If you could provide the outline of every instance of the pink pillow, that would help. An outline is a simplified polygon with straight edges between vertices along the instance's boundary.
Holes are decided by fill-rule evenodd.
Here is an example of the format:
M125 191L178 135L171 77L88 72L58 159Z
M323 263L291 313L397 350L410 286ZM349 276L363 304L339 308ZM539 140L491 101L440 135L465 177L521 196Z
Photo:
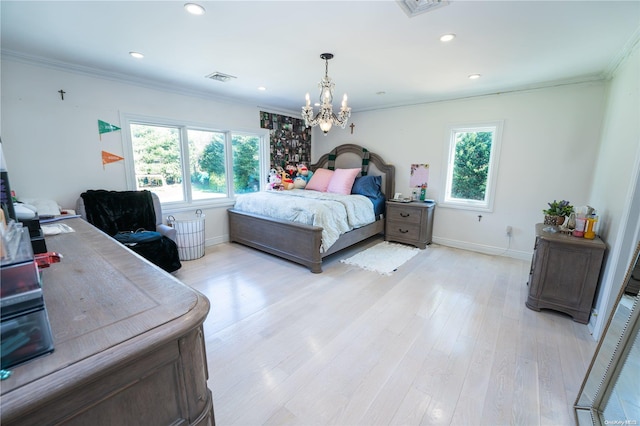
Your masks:
M322 192L326 192L329 184L335 171L320 168L315 171L304 189L310 190L314 190Z
M347 195L351 194L351 192L356 176L361 172L361 168L355 168L351 169L336 169L327 188L327 192L331 193L335 193Z

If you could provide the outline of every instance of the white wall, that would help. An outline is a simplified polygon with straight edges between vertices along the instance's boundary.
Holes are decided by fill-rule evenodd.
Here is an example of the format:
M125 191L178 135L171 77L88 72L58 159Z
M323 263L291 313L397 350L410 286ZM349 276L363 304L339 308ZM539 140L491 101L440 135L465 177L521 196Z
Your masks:
M602 141L599 149L590 199L594 206L599 206L600 220L600 232L609 247L607 261L601 275L602 281L594 308L601 314L597 317L591 317L591 324L594 329L594 335L600 336L607 315L612 309L616 296L620 289L632 256L640 238L638 230L640 223L640 184L639 180L640 152L640 44L635 49L617 69L610 84L602 135Z
M494 120L504 120L504 126L494 209L491 213L436 207L433 233L435 242L490 253L498 253L529 260L534 242L534 224L542 221L546 203L555 199L567 199L577 206L590 202L589 196L598 152L605 101L605 82L572 85L522 92L380 110L353 114L351 121L356 126L352 135L349 128L332 130L326 137L314 132L314 155L343 143L358 143L379 154L396 166L396 192L409 193L410 163L428 163L430 167L428 198L439 199L442 193L447 125L454 123L470 123ZM513 226L513 236L509 250L505 229L507 225ZM596 208L605 207L595 204Z
M122 131L107 133L99 137L97 119L120 126L120 112L170 118L207 124L220 129L259 130L259 111L257 107L200 98L145 88L101 78L3 59L1 65L1 109L0 132L12 189L22 198L50 198L67 208L74 208L77 197L86 189L126 190L124 162L102 165L101 155L102 149L123 157ZM226 205L216 209L206 210L206 244L223 242L227 234ZM62 101L58 92L62 88L66 93Z

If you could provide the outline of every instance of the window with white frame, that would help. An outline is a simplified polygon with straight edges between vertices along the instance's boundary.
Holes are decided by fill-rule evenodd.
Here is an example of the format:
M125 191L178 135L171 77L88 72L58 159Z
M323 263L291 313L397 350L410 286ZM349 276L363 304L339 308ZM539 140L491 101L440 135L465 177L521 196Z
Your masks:
M268 133L259 131L253 132L211 129L205 126L182 123L175 121L129 115L125 115L122 120L125 140L129 152L127 158L127 179L129 188L137 190L147 189L157 194L162 204L182 205L211 203L232 198L235 194L259 191L267 174L266 149Z
M440 204L444 207L450 207L482 211L492 211L499 157L502 129L502 121L496 121L466 125L451 125L448 129L448 137L446 143L446 176L443 180L445 186L442 199Z

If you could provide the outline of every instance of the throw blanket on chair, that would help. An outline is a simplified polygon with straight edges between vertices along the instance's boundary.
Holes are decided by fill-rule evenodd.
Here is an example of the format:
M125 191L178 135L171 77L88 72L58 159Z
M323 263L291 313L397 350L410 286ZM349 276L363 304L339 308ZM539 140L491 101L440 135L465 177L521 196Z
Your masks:
M122 191L90 190L81 194L85 205L87 221L111 236L115 236L118 232L135 231L141 228L150 231L156 231L156 216L150 191Z
M90 190L80 194L84 202L87 221L114 238L120 232L134 232L140 229L156 232L156 216L152 197L150 191L122 191ZM165 236L153 241L125 245L151 262L168 272L177 271L181 266L176 242Z

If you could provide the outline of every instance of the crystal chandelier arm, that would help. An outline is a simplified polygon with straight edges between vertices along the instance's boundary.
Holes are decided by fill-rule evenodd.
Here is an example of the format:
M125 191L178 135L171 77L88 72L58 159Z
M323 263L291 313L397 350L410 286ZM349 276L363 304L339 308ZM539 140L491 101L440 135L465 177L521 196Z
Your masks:
M347 108L345 109L340 111L338 115L333 114L333 120L334 124L339 125L343 130L346 126L348 119L350 116L351 112L351 108Z

